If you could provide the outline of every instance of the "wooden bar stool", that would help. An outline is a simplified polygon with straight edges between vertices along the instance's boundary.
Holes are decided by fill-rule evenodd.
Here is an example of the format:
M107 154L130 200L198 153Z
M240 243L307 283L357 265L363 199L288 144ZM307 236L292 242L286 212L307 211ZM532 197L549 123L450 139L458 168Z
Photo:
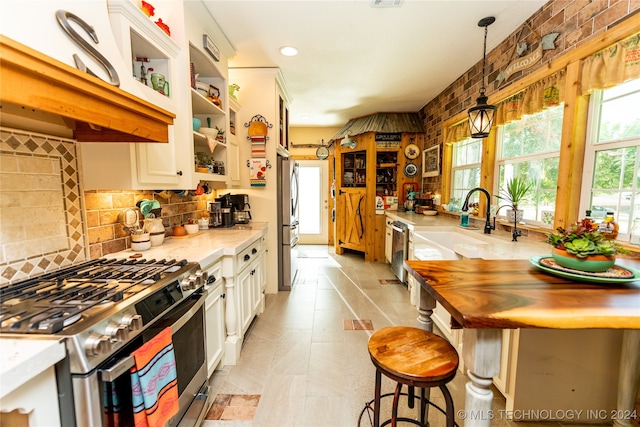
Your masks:
M425 397L425 388L439 387L444 396L446 407L446 427L453 427L455 419L453 400L446 386L455 376L459 361L458 355L454 347L441 337L437 335L419 328L400 326L381 328L371 336L368 342L368 348L371 359L376 368L373 427L380 427L381 374L397 382L392 409L392 417L384 422L382 426L390 424L395 427L398 421L408 422L421 426L426 427L426 406L429 402ZM407 418L397 418L398 404L403 384L409 386L408 395L409 407L413 409L414 387L421 388L420 409L420 422Z

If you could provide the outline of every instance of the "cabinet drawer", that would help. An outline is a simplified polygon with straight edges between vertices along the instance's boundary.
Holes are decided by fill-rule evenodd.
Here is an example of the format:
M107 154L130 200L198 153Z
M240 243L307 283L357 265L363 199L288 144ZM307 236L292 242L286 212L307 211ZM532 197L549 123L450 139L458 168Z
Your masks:
M207 289L215 287L219 284L223 277L222 272L222 261L217 261L204 270L208 273L208 278L205 286Z
M260 252L262 247L262 241L263 240L259 239L255 241L248 247L239 254L238 254L236 259L237 267L237 271L240 272L245 268L253 261L258 258Z

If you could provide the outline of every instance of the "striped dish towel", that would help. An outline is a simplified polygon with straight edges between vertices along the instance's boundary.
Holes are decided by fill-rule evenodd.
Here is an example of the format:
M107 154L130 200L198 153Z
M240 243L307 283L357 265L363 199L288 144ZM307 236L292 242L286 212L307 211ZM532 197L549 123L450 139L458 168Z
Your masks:
M131 369L132 399L135 427L163 427L178 411L178 393L175 357L172 342L171 328L167 327L154 338L132 353L135 360L135 366Z

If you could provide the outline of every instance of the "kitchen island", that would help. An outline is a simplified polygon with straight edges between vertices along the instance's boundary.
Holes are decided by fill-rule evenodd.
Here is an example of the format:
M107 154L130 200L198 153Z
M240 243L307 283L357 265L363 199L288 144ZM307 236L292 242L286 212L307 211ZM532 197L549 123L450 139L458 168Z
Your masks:
M470 380L466 385L465 425L478 426L489 426L492 419L500 419L492 410L493 393L490 388L492 378L500 372L501 338L503 329L528 328L563 329L624 329L622 357L618 379L617 412L600 413L601 408L591 408L596 412L585 415L591 423L606 422L610 417L618 425L632 425L629 420L637 392L640 370L637 362L640 349L640 280L616 286L575 282L544 273L531 265L528 260L504 260L498 261L475 259L469 260L426 261L405 261L405 266L421 286L419 312L429 317L437 300L450 313L454 327L465 329L462 354ZM637 269L639 263L629 260L619 261ZM430 324L430 319L424 319L422 324ZM605 415L602 419L593 419Z

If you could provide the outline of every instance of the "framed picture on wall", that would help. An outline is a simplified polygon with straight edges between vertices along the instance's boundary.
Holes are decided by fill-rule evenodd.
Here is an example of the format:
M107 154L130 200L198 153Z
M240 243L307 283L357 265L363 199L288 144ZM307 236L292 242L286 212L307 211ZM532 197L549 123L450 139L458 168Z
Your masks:
M423 150L422 169L422 177L429 177L438 176L440 173L440 147L441 146L437 145Z

